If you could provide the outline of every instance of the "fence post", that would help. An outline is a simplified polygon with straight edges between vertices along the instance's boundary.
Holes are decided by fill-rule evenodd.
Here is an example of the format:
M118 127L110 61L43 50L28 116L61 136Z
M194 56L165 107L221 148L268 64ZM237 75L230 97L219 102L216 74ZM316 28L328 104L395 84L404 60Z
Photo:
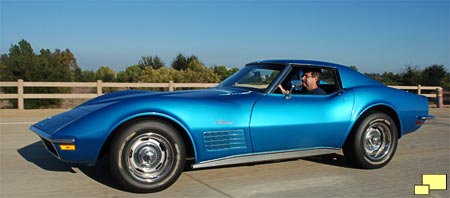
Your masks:
M442 88L436 88L436 106L437 108L441 108L443 105L443 95Z
M170 80L169 83L169 91L174 91L174 81Z
M103 95L102 94L102 80L97 80L97 96Z
M23 81L24 80L20 79L19 78L17 86L18 100L18 109L20 110L24 110L24 92Z
M419 96L421 93L421 85L420 84L416 87L418 87L417 90L418 90L417 93Z

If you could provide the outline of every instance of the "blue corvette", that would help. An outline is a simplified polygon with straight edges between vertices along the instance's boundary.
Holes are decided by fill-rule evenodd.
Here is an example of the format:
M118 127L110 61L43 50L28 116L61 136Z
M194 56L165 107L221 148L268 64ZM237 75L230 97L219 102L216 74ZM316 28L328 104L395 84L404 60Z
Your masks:
M250 63L216 87L202 90L166 92L132 91L113 92L90 100L69 111L53 116L33 125L30 129L39 136L47 149L60 160L93 165L103 156L107 156L111 167L111 172L117 180L125 189L136 192L155 192L165 189L175 182L183 170L186 162L191 162L192 168L199 168L291 158L332 153L342 150L345 156L357 167L369 169L384 167L393 158L399 138L420 128L426 120L433 117L428 114L428 102L426 97L387 87L345 66L326 62L297 60L268 60ZM316 91L311 91L310 86L315 86Z

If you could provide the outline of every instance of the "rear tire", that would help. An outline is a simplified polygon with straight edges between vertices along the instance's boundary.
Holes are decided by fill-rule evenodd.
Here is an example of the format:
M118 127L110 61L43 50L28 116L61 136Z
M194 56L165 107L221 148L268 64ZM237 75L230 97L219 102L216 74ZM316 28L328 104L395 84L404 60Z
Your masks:
M371 111L362 116L360 120L354 127L354 129L348 138L344 146L343 151L345 156L351 163L360 168L371 169L380 168L388 164L393 157L397 148L398 136L397 126L391 117L384 113L377 111Z
M144 193L160 191L169 187L176 181L184 169L185 161L185 148L183 140L175 128L164 122L159 120L138 120L125 127L117 132L118 135L114 138L110 148L110 159L111 170L118 183L128 191Z

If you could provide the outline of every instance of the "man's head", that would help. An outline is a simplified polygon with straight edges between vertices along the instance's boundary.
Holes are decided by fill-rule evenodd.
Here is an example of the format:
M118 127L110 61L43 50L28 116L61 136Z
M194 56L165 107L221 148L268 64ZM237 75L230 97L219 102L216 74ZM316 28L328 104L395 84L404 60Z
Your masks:
M320 82L320 76L321 70L319 69L305 69L303 73L302 80L303 87L310 91L317 88Z

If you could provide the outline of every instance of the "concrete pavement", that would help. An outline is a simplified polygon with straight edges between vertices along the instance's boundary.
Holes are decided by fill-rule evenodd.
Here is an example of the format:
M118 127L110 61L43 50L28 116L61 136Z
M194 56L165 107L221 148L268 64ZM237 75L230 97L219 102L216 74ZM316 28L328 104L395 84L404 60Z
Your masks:
M431 191L429 197L449 197L448 181L450 154L450 108L435 109L431 108L430 113L437 115L436 119L429 121L420 131L406 136L399 140L399 144L397 152L390 164L383 168L375 170L364 170L352 168L345 160L342 155L327 155L276 162L189 171L185 171L176 183L171 187L159 193L147 194L136 194L123 191L116 185L108 171L107 165L103 161L96 167L78 167L58 161L44 149L37 136L28 130L29 126L33 123L63 110L0 110L0 197L424 197L414 195L414 184L422 184L422 174L447 174L447 190Z

